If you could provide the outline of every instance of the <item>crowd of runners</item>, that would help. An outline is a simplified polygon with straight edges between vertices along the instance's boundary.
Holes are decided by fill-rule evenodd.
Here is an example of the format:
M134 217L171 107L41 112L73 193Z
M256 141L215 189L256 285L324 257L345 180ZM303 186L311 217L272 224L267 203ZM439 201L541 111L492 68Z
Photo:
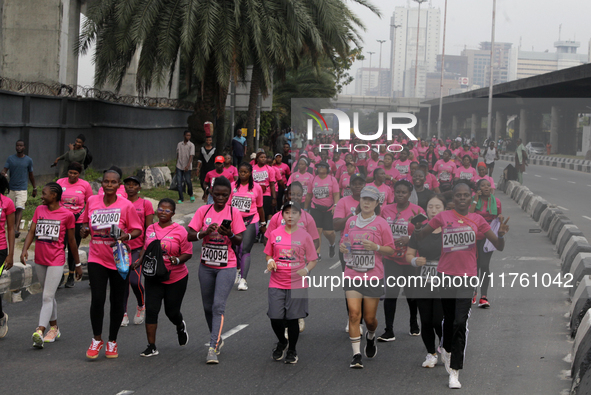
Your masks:
M85 166L77 161L69 161L61 178L41 188L41 205L36 208L19 260L25 265L34 242L36 273L44 291L38 326L32 333L33 346L39 348L60 338L55 293L63 279L63 265L68 264L67 287L83 276L78 249L82 239L90 237L87 268L91 294L90 317L93 334L85 356L96 360L104 347L106 358L118 358L117 334L122 325L145 324L148 347L139 355L146 357L157 356L156 335L160 308L176 328L179 346L187 345L190 336L181 310L190 272L186 264L195 253L199 260L198 275L205 317L210 334L206 363L219 364L226 303L235 284L240 291L247 291L253 244L263 242L268 282L268 317L277 341L270 356L291 365L298 362L297 343L308 313L310 279L323 259L320 253L323 239L328 243L328 258L339 256L345 282L342 291L348 316L346 327L352 346L351 368L363 368L362 345L365 358L376 358L379 342L395 341L394 325L398 298L403 291L410 312L409 335L421 337L427 352L423 367L432 369L441 360L449 374L449 388L460 388L459 375L466 351L467 327L472 305L490 308L488 283L484 280L478 290L466 283L465 277L487 278L493 250L503 250L509 226L495 193L492 175L498 155L495 141L482 150L474 141L429 139L415 142L398 135L395 142L377 141L364 153L352 148L364 141L335 142L331 135L321 135L299 150L286 141L281 151L271 154L262 150L243 160L245 142L237 135L242 151L216 153L209 139L196 157L188 132L177 150L177 177L179 200L162 199L154 210L151 203L139 196L141 181L136 176L125 177L116 165L104 172L100 192L94 196L88 182L81 179ZM9 158L0 177L0 258L6 271L13 266L18 226L26 198L27 177L33 184L32 163L24 153L24 142L18 142L16 158ZM204 192L203 202L186 228L173 221L177 204L183 203L184 186L194 202L190 174L194 157ZM113 253L121 242L128 247L130 266L127 274ZM8 315L0 310L0 339L8 334ZM110 301L108 336L102 338L107 293ZM128 315L127 308L130 287L137 301L137 309ZM385 323L378 323L377 312L383 299ZM393 142L399 147L395 153L385 147ZM390 278L408 280L401 286ZM411 278L424 279L419 287Z

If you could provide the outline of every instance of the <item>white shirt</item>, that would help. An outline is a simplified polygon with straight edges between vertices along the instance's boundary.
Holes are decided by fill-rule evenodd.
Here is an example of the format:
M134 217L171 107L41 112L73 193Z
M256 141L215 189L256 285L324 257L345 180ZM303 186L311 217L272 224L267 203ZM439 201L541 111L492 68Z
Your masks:
M491 149L489 148L488 148L485 157L485 163L488 164L492 163L495 161L496 157L496 148Z

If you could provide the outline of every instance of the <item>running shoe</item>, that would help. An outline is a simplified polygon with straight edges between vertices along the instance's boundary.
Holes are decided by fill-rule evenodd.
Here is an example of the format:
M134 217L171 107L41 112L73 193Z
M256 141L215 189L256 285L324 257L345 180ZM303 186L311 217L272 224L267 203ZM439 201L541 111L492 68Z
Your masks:
M93 338L91 344L88 349L86 353L87 358L92 359L96 359L98 356L100 351L103 347L104 345L104 341L98 341Z
M145 357L150 357L158 355L159 353L155 345L148 345L146 349L140 355L140 356Z
M272 358L277 361L278 361L282 360L285 356L287 351L288 343L283 344L279 342L278 342L272 352Z
M7 334L8 330L8 316L5 312L3 318L0 319L0 338L4 338Z
M145 306L138 306L137 309L136 314L134 317L134 324L136 325L140 325L144 323L145 319Z
M479 302L478 307L483 308L490 308L490 304L487 299L486 297L482 297L484 298L480 298Z
M362 369L363 367L362 359L362 355L360 354L355 354L350 364L350 368L358 369Z
M65 284L65 288L73 288L75 283L73 274L69 274L67 280Z
M116 341L108 341L105 354L107 358L113 359L114 358L118 358L118 346Z
M377 348L375 336L374 337L374 338L370 340L366 334L366 336L365 355L368 358L373 358L376 356L377 352Z
M43 332L42 331L38 329L33 333L32 338L33 343L33 347L41 349L44 347L43 334Z
M304 318L299 318L298 320L299 332L302 333L305 329L305 322Z
M185 346L188 342L189 338L188 334L186 330L186 324L184 320L182 322L182 327L177 327L177 330L178 342L180 346Z
M297 352L294 350L288 350L284 361L285 364L296 364L298 360Z
M477 295L478 295L477 291L474 291L473 297L472 300L472 304L476 304L477 299Z
M447 352L443 347L439 347L439 349L438 350L441 355L445 367L448 374L451 374L450 362L451 358L451 353Z
M215 349L216 353L216 355L220 355L221 351L221 349L224 345L224 340L222 337L221 342L220 341Z
M336 255L335 246L336 245L330 245L329 248L329 257L332 258Z
M206 360L206 364L217 364L219 363L217 355L214 348L212 347L210 347L208 351L208 352Z
M58 327L56 326L51 326L49 331L47 333L43 339L44 343L52 343L54 342L61 337L61 334Z
M190 197L190 201L191 203L195 202L195 197L193 196Z
M127 327L129 324L129 320L128 315L129 314L125 313L121 323L121 327Z
M459 371L452 368L449 377L449 388L452 389L459 389L461 388L461 384L459 381Z
M415 321L410 324L410 328L409 335L414 336L420 336L420 329L418 323Z
M11 296L12 302L12 303L16 303L21 302L23 301L21 291L17 291L19 292L13 292Z
M379 342L388 342L395 341L395 336L393 331L391 330L386 330L382 335L377 338Z
M320 254L318 254L318 257L317 262L323 261L322 260L322 258Z
M248 286L247 281L243 278L241 278L238 285L237 289L240 291L244 291L248 290Z
M422 364L422 367L427 368L434 368L436 365L438 361L438 357L437 354L432 354L428 353L425 360Z

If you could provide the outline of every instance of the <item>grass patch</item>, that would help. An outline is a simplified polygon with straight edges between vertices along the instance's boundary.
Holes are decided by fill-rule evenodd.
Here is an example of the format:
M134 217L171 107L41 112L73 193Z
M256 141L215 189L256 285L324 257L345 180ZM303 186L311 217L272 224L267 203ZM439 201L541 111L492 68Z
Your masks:
M38 185L37 197L33 198L32 194L33 188L30 184L28 187L28 196L23 213L23 219L27 221L28 226L28 221L32 220L35 211L38 206L41 205L41 193L44 185Z
M88 167L85 171L84 177L80 177L89 182L95 182L99 179L102 179L103 175L104 174L91 167Z
M169 190L168 187L159 187L151 189L142 189L139 196L146 198L150 198L159 201L164 198L169 198L175 201L178 199L178 192L175 190Z

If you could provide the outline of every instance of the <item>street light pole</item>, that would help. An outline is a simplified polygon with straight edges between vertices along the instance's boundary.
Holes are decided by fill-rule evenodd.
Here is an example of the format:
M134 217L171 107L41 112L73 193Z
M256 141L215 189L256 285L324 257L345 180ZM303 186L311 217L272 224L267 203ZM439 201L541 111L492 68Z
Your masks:
M376 53L374 52L368 52L368 53L370 56L369 74L368 87L368 91L371 91L371 72L372 55Z
M382 44L387 41L385 40L376 40L380 45L379 65L378 76L378 96L380 96L381 87L382 85L381 80L381 76L382 56Z
M396 29L402 26L400 25L390 24L391 30L391 39L393 43L391 52L390 71L390 86L389 91L390 89L389 96L393 98L393 94L394 90L393 88L394 82L394 64L395 60L396 34ZM392 30L393 28L393 32L392 34Z
M414 96L417 97L416 88L417 84L418 64L419 41L420 35L420 20L421 5L422 3L428 1L426 0L412 0L418 3L418 15L417 36L417 42L416 51L415 68L414 89Z
M488 106L487 129L487 138L490 139L491 138L492 118L492 111L493 89L493 83L494 57L495 49L494 51L495 39L495 28L496 6L496 0L493 0L492 23L491 43L490 66L489 92L488 101Z
M442 110L443 100L443 81L445 65L445 49L446 27L447 1L447 0L445 0L444 13L443 39L443 43L441 61L441 68L440 89L439 110L438 115L437 136L438 140L441 139Z

